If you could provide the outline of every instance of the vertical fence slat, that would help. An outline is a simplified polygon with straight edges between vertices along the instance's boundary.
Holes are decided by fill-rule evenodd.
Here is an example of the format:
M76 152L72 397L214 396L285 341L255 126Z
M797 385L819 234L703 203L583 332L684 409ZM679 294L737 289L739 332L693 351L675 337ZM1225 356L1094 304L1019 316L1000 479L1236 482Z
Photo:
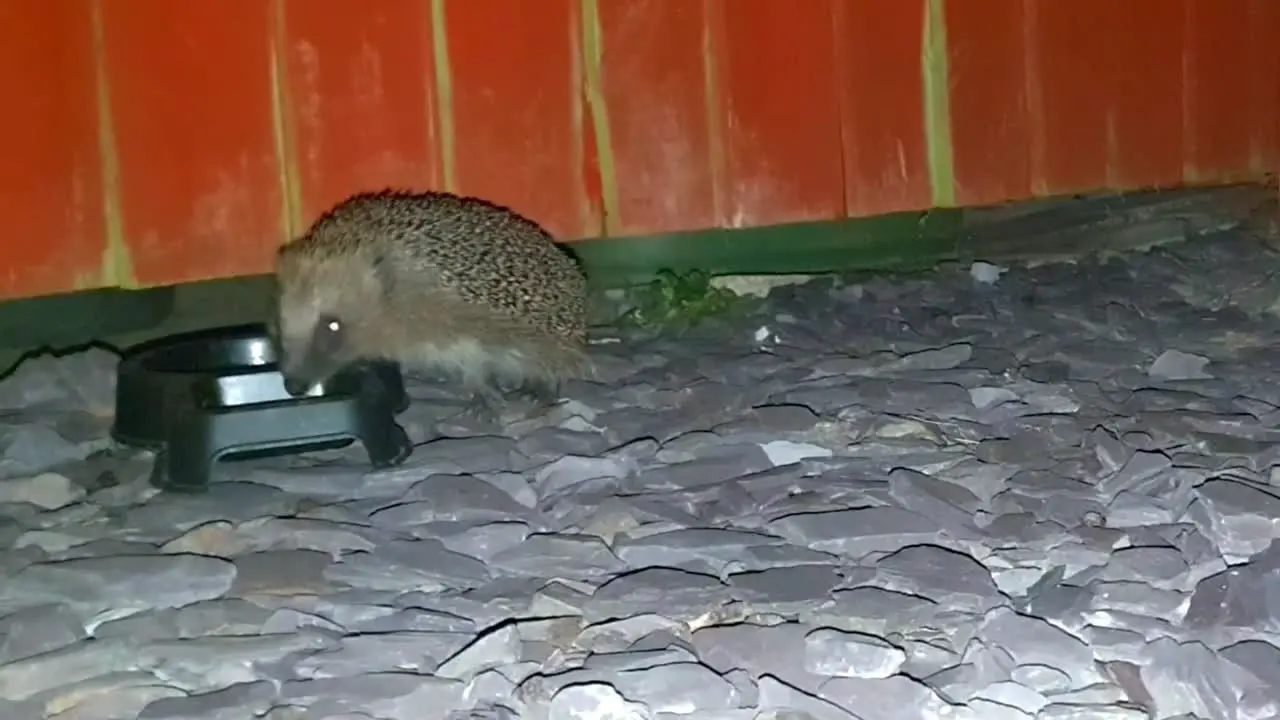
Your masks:
M577 0L539 0L535 3L512 3L507 0L435 0L444 3L453 131L452 154L459 193L481 196L516 209L548 227L557 236L567 240L600 233L587 193L583 167L585 157Z
M85 2L33 2L29 0L0 0L0 87L5 88L5 107L0 116L0 157L0 208L5 224L0 298L24 297L96 286L108 280L101 271L106 246L91 7Z
M1190 182L1226 181L1239 180L1246 176L1249 166L1253 123L1246 98L1250 95L1250 8L1248 2L1223 2L1219 0L1184 0L1188 5L1186 32L1184 92L1185 91L1184 180Z
M262 0L221 0L216 3L180 3L169 0L114 0L102 3L106 67L119 174L123 224L135 276L140 285L170 283L263 272L282 236L284 214L273 122L269 9Z
M610 230L632 235L700 229L716 225L703 52L705 20L704 3L686 0L597 0L602 71L600 92L604 100L610 144L607 183L614 183L617 218L608 218Z
M1111 69L1103 78L1100 90L1109 97L1109 185L1116 188L1170 187L1180 184L1183 173L1183 55L1185 28L1185 0L1128 0L1113 4L1107 22L1099 28L1108 37L1106 62Z
M833 219L844 215L843 163L838 150L841 140L839 104L834 91L836 84L831 0L781 4L772 0L708 0L713 12L709 22L721 23L714 46L713 96L719 105L714 132L720 137L724 175L718 188L720 224L730 227L753 226L790 222Z
M283 3L282 34L287 123L295 209L304 225L339 200L355 192L389 188L425 190L442 186L429 6L428 0L371 0L354 4L345 0L279 0Z
M985 0L977 4L963 0L947 0L945 9L952 150L954 159L955 197L960 205L994 204L1010 198L1025 198L1031 194L1030 154L1031 126L1028 104L1024 0Z
M1246 71L1248 76L1247 113L1252 119L1250 154L1250 167L1255 173L1280 171L1280 4L1272 0L1249 0L1249 57Z
M1110 93L1100 90L1105 87L1103 78L1117 71L1107 62L1108 46L1115 39L1104 30L1115 5L1111 0L1031 0L1026 6L1028 17L1030 91L1032 188L1037 195L1068 194L1106 187L1109 139Z
M924 113L922 50L925 15L925 0L901 0L889 3L872 0L835 0L835 47L840 107L846 210L852 216L925 209L932 203Z
M349 192L386 186L449 188L512 205L568 240L600 234L603 196L611 209L609 230L634 235L721 226L751 226L923 208L930 200L920 52L926 1L831 0L782 4L769 0L538 0L371 0L356 10L340 0L225 0L211 4L150 0L0 1L0 80L11 94L0 125L9 141L0 170L0 199L14 240L6 250L0 297L20 297L121 282L148 285L265 272L286 225L286 206L303 223ZM1280 165L1280 7L1271 0L986 0L945 0L948 106L957 203L982 204L1045 194L1243 179ZM110 125L98 127L99 108L109 111Z

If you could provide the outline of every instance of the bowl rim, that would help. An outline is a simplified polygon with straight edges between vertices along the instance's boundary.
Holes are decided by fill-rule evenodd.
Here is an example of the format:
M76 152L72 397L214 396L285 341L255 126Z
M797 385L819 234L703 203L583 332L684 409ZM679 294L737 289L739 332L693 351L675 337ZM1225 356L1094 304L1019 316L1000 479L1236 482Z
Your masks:
M278 362L270 333L263 322L238 325L208 328L166 335L130 346L121 352L119 374L143 373L153 376L187 376L197 374L208 374L218 376L278 372ZM251 341L265 341L272 346L272 354L268 362L258 364L230 365L215 370L208 368L198 368L183 370L156 366L152 364L163 357L193 346L208 344L241 343Z

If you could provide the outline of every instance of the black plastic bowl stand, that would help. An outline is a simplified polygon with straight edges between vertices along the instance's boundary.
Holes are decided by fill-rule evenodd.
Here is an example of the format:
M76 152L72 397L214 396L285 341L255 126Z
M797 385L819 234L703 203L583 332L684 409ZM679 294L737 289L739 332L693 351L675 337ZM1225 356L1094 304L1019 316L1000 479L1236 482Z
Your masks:
M395 410L364 394L337 398L309 398L226 408L210 408L201 413L192 413L176 420L162 449L157 452L151 476L152 484L167 491L198 492L206 490L217 462L234 455L298 452L317 447L339 447L356 440L362 443L372 467L378 470L400 464L412 453L412 443L403 429L395 420Z
M372 466L379 469L397 465L408 459L414 447L395 417L410 404L399 367L392 363L364 363L349 367L302 397L293 397L284 390L274 351L262 325L218 329L168 338L127 351L117 370L116 415L111 435L120 443L156 452L151 478L153 485L166 490L196 492L206 489L218 461L236 456L275 455L339 447L360 441Z

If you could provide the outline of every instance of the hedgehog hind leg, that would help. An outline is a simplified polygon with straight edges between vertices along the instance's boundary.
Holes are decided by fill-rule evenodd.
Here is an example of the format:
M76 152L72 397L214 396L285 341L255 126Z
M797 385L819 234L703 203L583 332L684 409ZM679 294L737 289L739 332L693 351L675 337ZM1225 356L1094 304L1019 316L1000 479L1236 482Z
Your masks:
M561 377L552 366L548 366L539 354L520 349L497 355L491 370L494 376L494 383L500 387L505 395L513 398L519 398L529 403L527 415L532 416L541 414L560 400L561 394Z
M557 404L563 397L564 386L567 381L575 379L588 379L592 373L592 363L582 348L562 340L555 340L544 344L534 356L537 360L526 364L527 369L522 387L522 394L531 399L538 410L544 410Z
M470 418L486 424L500 424L503 413L511 404L512 399L520 398L528 400L530 405L527 416L539 415L559 400L558 386L549 380L538 378L526 378L513 382L510 377L494 372L483 379L479 378L464 382L464 390L470 397L464 412Z
M492 371L483 375L476 374L463 382L463 388L470 398L463 413L477 421L487 424L500 424L503 413L516 398L527 400L530 407L525 415L532 417L541 414L560 400L559 383L553 378L534 375L515 377L500 371Z
M473 339L457 339L450 342L422 343L400 360L407 370L416 376L429 377L453 384L460 390L465 399L462 415L484 424L499 424L504 403L504 391L494 370L491 352Z

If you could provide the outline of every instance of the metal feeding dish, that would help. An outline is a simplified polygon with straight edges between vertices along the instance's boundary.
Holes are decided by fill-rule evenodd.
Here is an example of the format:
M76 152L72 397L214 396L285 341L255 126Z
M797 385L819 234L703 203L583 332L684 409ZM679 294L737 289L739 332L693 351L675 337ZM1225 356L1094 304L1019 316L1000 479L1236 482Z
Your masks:
M409 406L399 367L389 363L372 363L352 367L298 398L288 394L277 366L276 351L263 325L248 325L168 337L127 350L118 366L113 439L123 444L157 452L151 479L155 486L170 490L199 491L206 487L216 462L234 457L273 455L341 447L360 440L375 469L401 464L412 453L412 444L394 417Z

